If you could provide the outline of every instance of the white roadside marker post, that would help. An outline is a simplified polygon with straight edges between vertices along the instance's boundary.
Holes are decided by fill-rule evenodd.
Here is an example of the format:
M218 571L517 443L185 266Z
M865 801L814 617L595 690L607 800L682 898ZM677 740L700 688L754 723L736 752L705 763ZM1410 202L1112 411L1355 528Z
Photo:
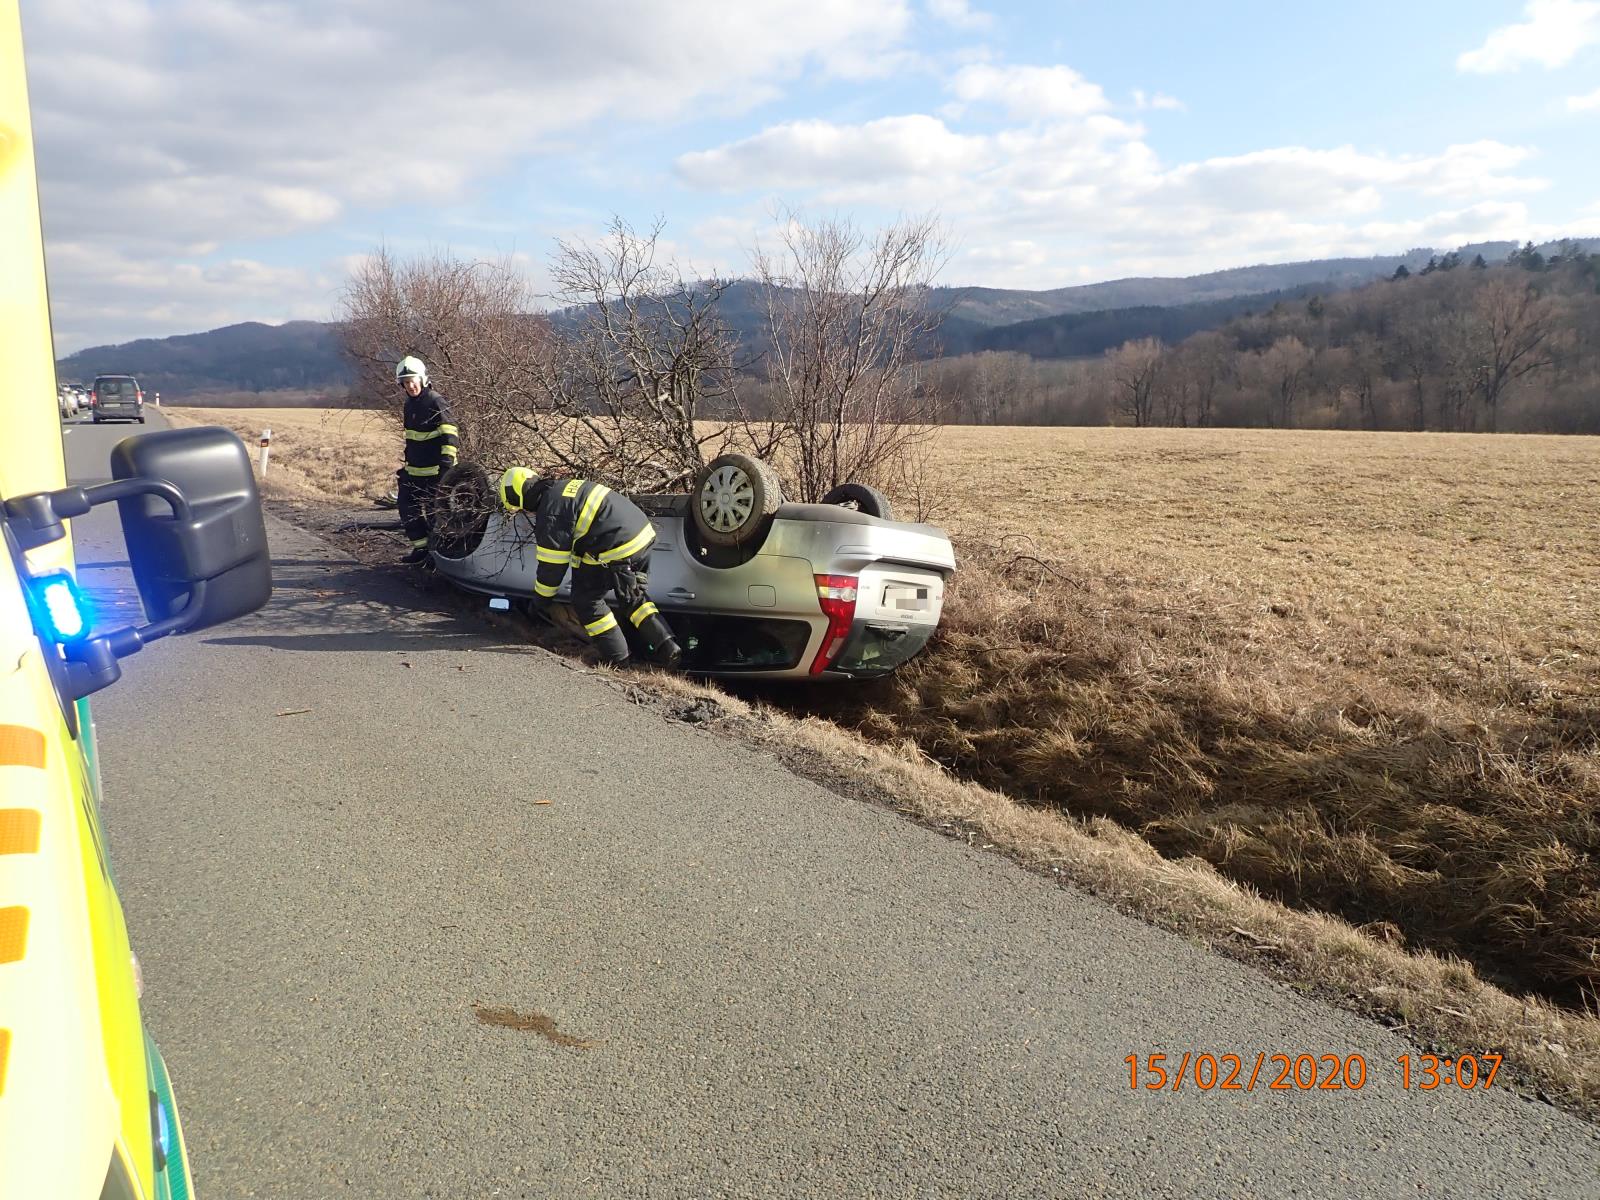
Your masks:
M263 430L259 442L260 451L259 460L259 466L261 478L266 478L270 453L271 433L270 427Z

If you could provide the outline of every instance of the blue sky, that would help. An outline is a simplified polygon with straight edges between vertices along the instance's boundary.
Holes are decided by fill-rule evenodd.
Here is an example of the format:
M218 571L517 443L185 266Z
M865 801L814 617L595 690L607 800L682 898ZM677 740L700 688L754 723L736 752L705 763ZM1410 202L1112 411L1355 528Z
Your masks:
M850 216L869 226L905 213L938 213L953 246L946 282L1036 287L1481 240L1600 232L1600 0L1380 4L1358 0L1322 9L1266 3L979 3L973 0L715 0L679 5L613 0L573 12L509 0L450 5L410 0L22 0L59 348L193 331L243 319L331 318L349 265L376 245L515 257L538 285L553 239L594 237L614 212L638 225L662 217L669 248L696 269L737 274L753 245L770 241L779 208Z

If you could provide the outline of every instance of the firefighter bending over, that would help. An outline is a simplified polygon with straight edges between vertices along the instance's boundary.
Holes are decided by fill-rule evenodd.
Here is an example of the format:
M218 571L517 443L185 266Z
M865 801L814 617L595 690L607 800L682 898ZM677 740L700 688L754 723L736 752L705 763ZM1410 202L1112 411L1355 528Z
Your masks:
M605 662L620 663L629 657L628 645L606 593L614 590L621 614L638 630L655 662L674 667L681 661L681 651L668 626L646 594L649 552L656 533L647 516L628 498L599 483L580 479L544 478L525 467L512 467L502 475L499 490L501 503L508 510L534 514L537 564L535 598L547 604L556 594L569 566L573 567L571 606Z
M396 379L405 394L404 409L405 465L398 473L397 506L411 550L402 562L415 565L428 563L429 512L438 489L441 473L457 463L458 428L449 421L445 398L430 387L425 363L413 356L406 356L396 366Z

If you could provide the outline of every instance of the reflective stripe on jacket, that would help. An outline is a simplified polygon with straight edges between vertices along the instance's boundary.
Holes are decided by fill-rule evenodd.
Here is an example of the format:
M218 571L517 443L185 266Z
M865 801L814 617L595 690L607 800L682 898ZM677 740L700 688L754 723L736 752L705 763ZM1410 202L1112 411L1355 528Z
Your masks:
M556 480L545 486L536 511L536 594L547 598L555 595L570 565L606 566L629 559L650 547L656 533L647 516L629 499L604 485L580 479Z
M419 477L438 476L442 469L456 464L458 451L458 428L449 419L445 398L429 386L416 397L407 397L404 405L405 469L407 474Z

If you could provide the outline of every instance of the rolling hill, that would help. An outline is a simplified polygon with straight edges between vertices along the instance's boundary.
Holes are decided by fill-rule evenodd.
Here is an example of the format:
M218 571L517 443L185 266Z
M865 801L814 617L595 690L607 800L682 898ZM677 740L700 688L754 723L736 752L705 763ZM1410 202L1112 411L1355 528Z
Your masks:
M1277 302L1354 287L1392 275L1401 264L1415 272L1438 252L1423 247L1398 255L1238 267L1184 278L1133 278L1040 291L975 287L934 289L933 302L947 312L936 351L950 356L978 350L1013 350L1039 357L1091 356L1130 338L1155 336L1171 342ZM250 321L205 332L84 349L57 362L59 378L86 381L101 373L135 373L147 389L164 391L174 400L197 394L286 391L342 392L353 378L342 356L335 324L295 320L278 326ZM751 357L760 356L760 301L753 284L738 281L721 298L722 316L740 334ZM1490 262L1503 260L1516 246L1506 241L1461 247L1464 258L1481 253Z

